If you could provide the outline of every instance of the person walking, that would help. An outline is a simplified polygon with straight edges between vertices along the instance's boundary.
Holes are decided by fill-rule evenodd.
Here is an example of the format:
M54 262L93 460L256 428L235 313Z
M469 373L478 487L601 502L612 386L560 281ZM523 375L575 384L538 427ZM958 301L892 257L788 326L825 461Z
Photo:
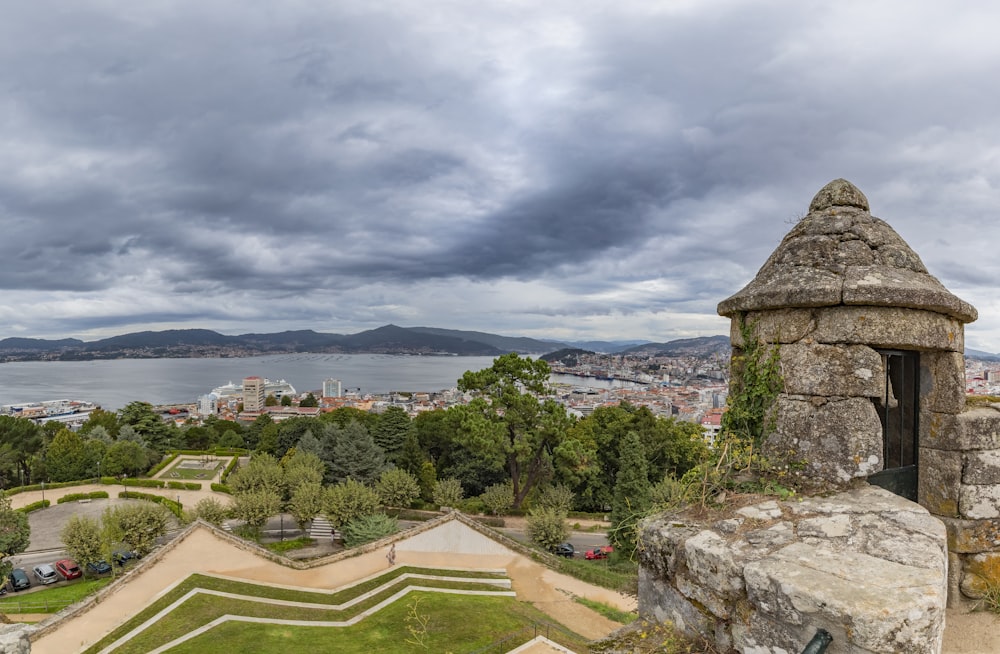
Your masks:
M395 543L393 543L388 552L386 556L390 566L393 566L395 563L396 551L395 547Z

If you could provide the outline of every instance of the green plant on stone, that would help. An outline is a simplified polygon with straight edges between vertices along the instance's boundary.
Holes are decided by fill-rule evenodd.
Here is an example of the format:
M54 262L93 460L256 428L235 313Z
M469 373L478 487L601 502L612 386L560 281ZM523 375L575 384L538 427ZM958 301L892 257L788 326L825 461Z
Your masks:
M347 547L353 547L377 540L396 533L399 529L397 519L382 513L361 516L354 519L343 526L342 531L344 542Z
M776 466L762 454L762 445L776 426L775 402L783 387L783 381L780 370L780 347L776 344L765 344L756 336L756 323L748 323L742 315L737 324L743 348L734 349L731 364L732 383L716 447L702 463L688 471L680 480L681 484L694 488L695 497L703 507L724 497L727 490L737 490L749 492L766 492L770 488L774 491L787 489L768 480L777 470L784 470L786 466Z

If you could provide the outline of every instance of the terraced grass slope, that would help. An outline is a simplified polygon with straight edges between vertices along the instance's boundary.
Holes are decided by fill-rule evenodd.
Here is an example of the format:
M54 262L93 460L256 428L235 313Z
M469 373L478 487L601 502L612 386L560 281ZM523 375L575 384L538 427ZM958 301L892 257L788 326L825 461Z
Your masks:
M503 572L424 569L404 566L342 588L328 591L262 584L199 574L189 576L128 622L87 650L87 654L116 654L158 652L216 652L223 648L241 652L295 652L448 651L459 652L476 650L528 624L549 622L549 618L527 603L517 601ZM585 650L586 640L556 626L554 638L562 637L571 648Z

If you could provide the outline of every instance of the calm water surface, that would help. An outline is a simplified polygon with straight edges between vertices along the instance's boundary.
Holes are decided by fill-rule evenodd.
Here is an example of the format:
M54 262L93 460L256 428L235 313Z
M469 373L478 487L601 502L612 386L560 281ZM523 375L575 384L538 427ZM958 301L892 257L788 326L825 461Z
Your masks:
M206 359L129 359L71 362L17 362L0 364L0 405L55 399L78 399L94 402L109 410L119 409L135 399L157 404L193 402L200 396L230 381L238 383L246 376L259 375L273 380L286 379L300 392L319 390L325 378L340 379L345 390L359 388L366 393L385 393L391 391L436 391L454 387L464 371L482 369L492 365L493 357L417 356L363 354L285 354L242 358Z

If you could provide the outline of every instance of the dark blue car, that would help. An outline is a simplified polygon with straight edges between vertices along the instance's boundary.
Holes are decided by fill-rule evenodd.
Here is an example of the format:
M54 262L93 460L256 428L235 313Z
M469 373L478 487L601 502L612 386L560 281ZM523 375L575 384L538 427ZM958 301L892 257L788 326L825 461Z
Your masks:
M23 590L29 588L31 585L30 581L25 571L20 568L14 568L9 574L8 579L12 590L17 591Z

